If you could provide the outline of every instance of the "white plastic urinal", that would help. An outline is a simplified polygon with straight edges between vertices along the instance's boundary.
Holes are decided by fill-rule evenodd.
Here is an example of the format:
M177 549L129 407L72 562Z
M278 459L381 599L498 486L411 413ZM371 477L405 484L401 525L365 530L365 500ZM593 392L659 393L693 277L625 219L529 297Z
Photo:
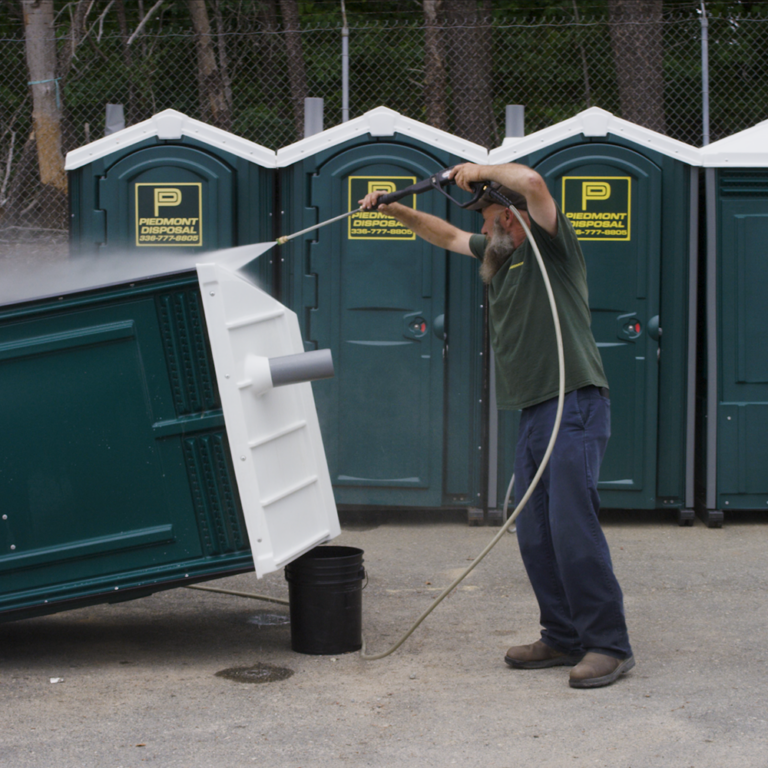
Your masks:
M230 264L198 263L197 270L229 442L257 576L277 570L315 546L338 536L340 527L310 382L273 388L254 374L254 361L305 352L296 315L241 274Z

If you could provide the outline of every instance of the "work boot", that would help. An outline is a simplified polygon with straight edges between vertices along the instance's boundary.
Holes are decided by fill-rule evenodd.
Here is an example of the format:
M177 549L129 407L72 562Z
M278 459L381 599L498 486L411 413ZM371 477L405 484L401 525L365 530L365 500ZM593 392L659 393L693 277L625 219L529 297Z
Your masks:
M578 663L582 656L581 654L571 655L559 652L539 640L532 644L510 647L505 656L505 662L513 668L522 669L537 669L558 666L572 666Z
M580 663L571 670L569 682L570 686L576 688L595 688L609 685L616 681L619 676L632 669L635 665L634 656L622 660L605 654L589 652L583 658Z

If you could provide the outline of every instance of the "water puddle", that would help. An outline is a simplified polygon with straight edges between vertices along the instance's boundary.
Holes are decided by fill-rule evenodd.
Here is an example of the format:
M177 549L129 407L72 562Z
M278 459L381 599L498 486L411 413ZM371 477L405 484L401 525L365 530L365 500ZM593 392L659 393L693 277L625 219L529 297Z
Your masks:
M247 619L247 623L258 626L279 626L288 625L290 621L289 615L265 611L259 611L255 614Z

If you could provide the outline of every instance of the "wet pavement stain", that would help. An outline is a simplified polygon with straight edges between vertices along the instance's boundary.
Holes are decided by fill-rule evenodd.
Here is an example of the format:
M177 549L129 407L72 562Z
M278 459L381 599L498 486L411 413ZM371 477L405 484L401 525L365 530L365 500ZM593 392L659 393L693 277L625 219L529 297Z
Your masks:
M259 626L280 626L290 624L290 619L289 615L265 611L258 611L254 615L247 619L247 623Z
M215 673L217 677L222 677L231 681L247 683L265 683L274 682L286 679L293 675L294 671L287 668L277 667L259 662L250 667L241 667L228 669Z

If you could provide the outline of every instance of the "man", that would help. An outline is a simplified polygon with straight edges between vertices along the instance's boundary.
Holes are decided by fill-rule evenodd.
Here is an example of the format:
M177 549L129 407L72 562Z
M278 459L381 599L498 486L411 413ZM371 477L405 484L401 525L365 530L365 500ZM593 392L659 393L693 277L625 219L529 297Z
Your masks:
M600 466L610 433L610 400L601 360L591 329L585 262L573 227L557 206L540 174L520 164L483 166L466 163L455 167L450 175L459 187L470 192L472 183L489 181L522 212L542 254L557 304L564 344L566 393L560 431L548 465L537 488L517 521L517 535L522 558L541 610L542 637L532 644L509 648L504 661L517 670L572 665L569 683L574 688L593 688L611 684L635 665L625 623L622 592L613 571L608 545L598 522L599 502L597 487ZM522 409L515 465L517 499L522 498L540 464L552 434L559 391L559 373L555 331L543 279L525 231L512 211L485 196L475 206L483 215L482 236L463 231L443 220L397 203L376 206L380 192L372 192L359 202L366 208L385 212L437 247L479 258L481 278L489 285L490 333L496 360L497 399L500 409Z

